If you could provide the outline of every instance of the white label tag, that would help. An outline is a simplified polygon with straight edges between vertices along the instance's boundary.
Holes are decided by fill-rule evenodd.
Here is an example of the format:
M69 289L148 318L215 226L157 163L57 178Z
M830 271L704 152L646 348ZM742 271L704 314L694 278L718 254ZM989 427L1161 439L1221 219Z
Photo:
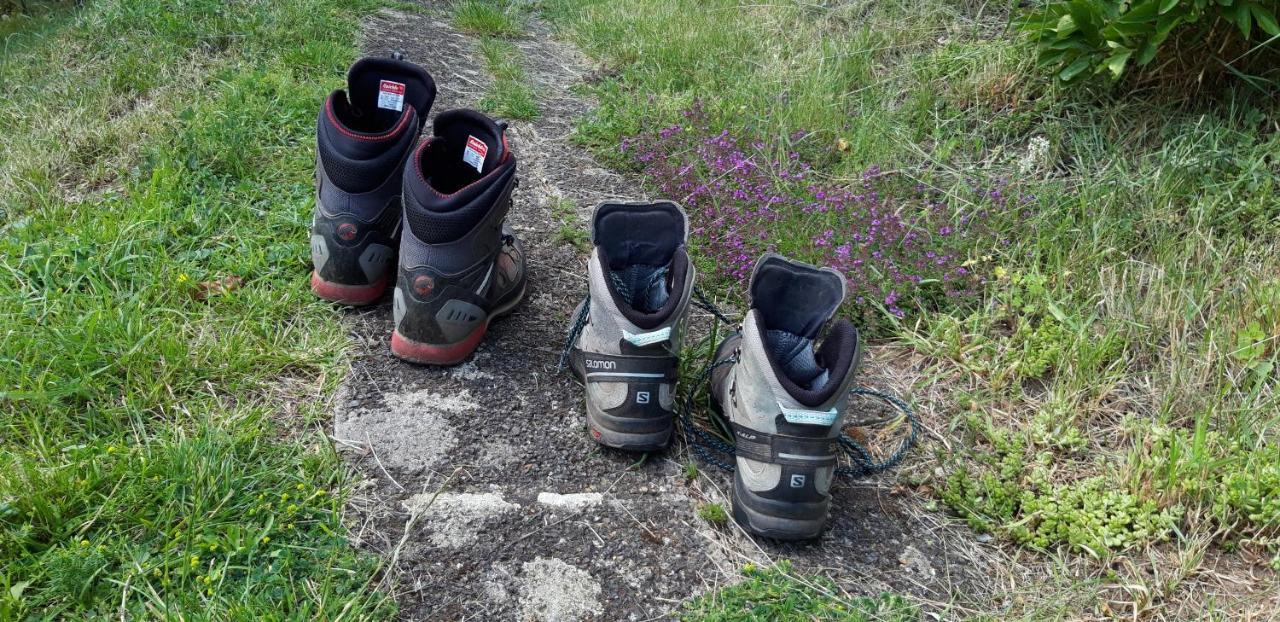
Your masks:
M463 156L463 161L475 168L477 172L482 172L483 166L488 150L488 144L473 136L468 136L466 147Z
M406 88L404 84L387 80L381 80L379 87L379 94L377 104L377 108L399 111L403 110L403 103Z

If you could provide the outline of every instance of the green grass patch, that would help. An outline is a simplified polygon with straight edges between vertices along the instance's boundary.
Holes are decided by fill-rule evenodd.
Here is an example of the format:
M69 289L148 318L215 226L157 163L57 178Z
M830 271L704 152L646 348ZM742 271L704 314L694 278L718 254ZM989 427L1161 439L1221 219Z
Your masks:
M523 31L523 17L515 6L509 2L497 0L464 0L455 4L452 10L454 25L460 30L476 35L498 37L516 37Z
M340 375L345 338L332 310L309 296L306 231L311 201L315 107L354 59L355 29L370 2L291 0L234 5L208 0L173 6L148 0L89 3L4 55L0 67L3 96L0 196L4 235L0 242L0 317L6 327L0 339L0 618L87 618L97 617L235 619L300 619L388 615L392 603L371 588L378 560L353 551L341 519L347 473L323 434L326 413L316 397L332 390Z
M842 593L830 579L820 576L806 576L795 573L789 562L783 561L773 566L761 568L749 566L743 570L744 578L741 582L696 598L686 604L680 615L681 620L692 622L732 622L824 620L851 622L905 622L919 619L918 607L900 597L891 595L875 597L851 597Z
M480 102L480 108L504 118L526 120L536 118L539 113L539 108L533 90L526 84L524 71L521 65L524 56L515 45L508 41L491 37L480 39L478 49L489 71L494 77L494 81Z
M0 39L7 39L16 32L25 35L37 34L45 28L68 15L77 3L70 0L28 0L24 1L14 0L0 0ZM16 37L19 46L24 37ZM15 42L10 40L10 45Z

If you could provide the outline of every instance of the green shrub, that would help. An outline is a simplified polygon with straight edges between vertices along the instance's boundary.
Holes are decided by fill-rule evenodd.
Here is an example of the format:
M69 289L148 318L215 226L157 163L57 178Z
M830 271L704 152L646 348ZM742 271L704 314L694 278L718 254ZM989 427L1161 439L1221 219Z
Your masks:
M1050 0L1024 17L1021 26L1038 45L1041 64L1054 70L1059 79L1069 82L1096 74L1109 74L1112 79L1121 77L1132 64L1145 68L1164 50L1166 55L1177 54L1195 64L1190 67L1195 73L1210 67L1218 68L1220 61L1214 56L1221 54L1229 61L1256 46L1272 46L1280 32L1276 17L1280 2L1272 0Z

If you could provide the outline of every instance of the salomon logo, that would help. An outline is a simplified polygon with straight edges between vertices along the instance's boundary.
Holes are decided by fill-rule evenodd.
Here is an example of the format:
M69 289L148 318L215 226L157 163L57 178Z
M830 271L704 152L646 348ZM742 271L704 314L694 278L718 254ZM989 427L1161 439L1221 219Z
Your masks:
M585 359L585 367L589 369L608 370L612 370L616 368L616 361Z
M650 400L650 393L646 391L641 392L637 392L636 397L636 404L648 404Z
M804 488L806 481L806 476L802 474L793 474L790 479L790 486L793 488Z

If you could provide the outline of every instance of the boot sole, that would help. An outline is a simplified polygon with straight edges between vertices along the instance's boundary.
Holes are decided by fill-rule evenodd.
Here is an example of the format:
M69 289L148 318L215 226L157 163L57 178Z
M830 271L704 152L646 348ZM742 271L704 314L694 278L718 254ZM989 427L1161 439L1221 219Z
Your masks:
M635 452L650 452L663 451L669 446L674 430L674 419L669 423L667 428L656 432L635 433L616 430L630 421L603 413L587 400L586 407L588 428L593 439L600 445L621 450Z
M527 284L521 284L520 292L511 301L496 309L475 329L462 340L453 344L431 344L415 341L400 334L398 330L393 330L391 341L391 351L397 358L411 363L446 366L458 364L471 355L482 341L491 322L513 311L524 298Z
M311 278L311 289L316 296L327 301L352 306L363 306L371 304L381 298L387 289L387 281L386 276L369 285L345 285L325 280L313 271Z
M757 536L778 540L790 541L811 540L820 536L826 524L827 514L826 504L790 504L764 498L746 489L742 484L740 475L735 473L731 502L734 519L747 532Z

